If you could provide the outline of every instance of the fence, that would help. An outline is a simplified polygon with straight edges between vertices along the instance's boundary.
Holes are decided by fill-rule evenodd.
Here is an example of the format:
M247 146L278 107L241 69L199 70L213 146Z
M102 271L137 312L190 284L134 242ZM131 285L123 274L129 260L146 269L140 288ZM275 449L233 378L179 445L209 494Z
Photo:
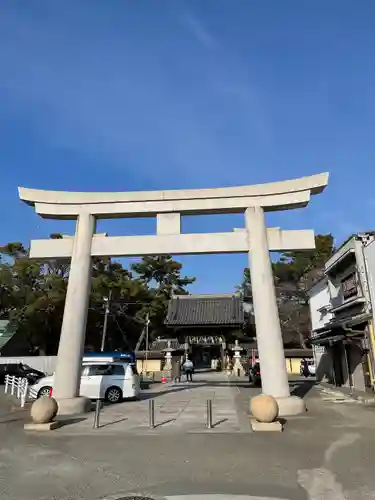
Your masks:
M35 398L35 394L33 394L33 389L30 387L27 379L14 376L6 375L5 378L5 393L15 396L20 400L21 406L23 409L28 398Z

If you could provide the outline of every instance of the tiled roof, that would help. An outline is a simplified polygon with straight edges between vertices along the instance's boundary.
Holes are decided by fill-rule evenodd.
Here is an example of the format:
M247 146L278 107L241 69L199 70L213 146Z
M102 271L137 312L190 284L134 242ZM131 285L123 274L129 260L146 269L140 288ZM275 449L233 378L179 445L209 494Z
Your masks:
M244 317L243 302L241 297L228 295L222 296L195 296L177 296L172 298L169 303L167 316L165 323L169 326L203 326L212 325L235 326L241 326L244 322Z

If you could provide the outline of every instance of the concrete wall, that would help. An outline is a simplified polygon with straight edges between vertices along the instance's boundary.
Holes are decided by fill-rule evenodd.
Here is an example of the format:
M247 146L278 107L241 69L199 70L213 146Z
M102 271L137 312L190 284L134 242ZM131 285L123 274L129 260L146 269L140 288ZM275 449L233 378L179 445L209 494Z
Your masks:
M364 247L364 255L366 263L368 281L369 297L372 304L373 309L375 306L375 241L372 241L371 243Z
M17 363L23 363L28 365L47 374L52 374L55 370L57 356L20 356L16 357L0 357L0 364ZM137 368L139 373L144 372L161 372L162 364L163 360L159 359L148 359L147 361L137 359Z
M0 357L0 364L17 363L23 363L28 365L33 368L41 371L47 374L51 374L54 372L56 364L57 356L20 356L18 357Z
M313 287L311 289L309 293L309 300L311 323L311 328L313 331L323 327L331 320L332 314L328 312L326 313L320 309L326 306L330 306L330 296L328 284L327 280L324 279L319 282Z
M286 364L287 372L288 374L299 375L300 373L301 360L305 358L286 358Z
M163 361L164 363L164 359L149 359L145 360L141 359L137 359L137 369L139 373L145 373L150 372L154 373L157 372L161 372L162 366Z
M353 387L358 390L365 391L365 383L363 367L362 362L363 357L363 353L359 346L351 345L349 351L349 359L348 359L350 367L352 378Z
M321 308L323 308L330 305L330 293L328 280L324 278L309 290L309 300L311 324L312 338L314 337L314 330L322 328L331 320L332 314ZM327 381L331 379L332 373L332 360L326 348L314 345L313 348L314 358L316 366L316 377L318 381Z
M359 345L352 344L347 346L347 361L346 359L343 346L340 360L341 364L343 379L343 386L350 388L350 377L351 379L352 387L357 390L361 391L365 391L365 383L363 367L362 363L363 357L363 353ZM349 372L348 369L347 363L349 366Z
M333 382L333 364L332 357L328 349L324 346L313 346L314 357L316 366L316 377L317 381L329 382Z

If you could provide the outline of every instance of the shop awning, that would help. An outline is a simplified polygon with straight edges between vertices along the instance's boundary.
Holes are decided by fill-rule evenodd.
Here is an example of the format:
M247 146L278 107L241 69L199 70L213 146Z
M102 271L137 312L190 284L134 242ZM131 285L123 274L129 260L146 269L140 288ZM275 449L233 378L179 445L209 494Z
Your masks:
M364 334L364 330L368 320L371 318L371 314L367 313L363 313L352 318L341 319L340 321L334 320L323 327L314 331L315 335L311 342L315 345L323 345L332 344L344 340L345 338L359 336ZM359 328L361 324L363 328Z
M312 339L312 344L317 345L332 345L336 343L344 340L346 336L343 334L335 334L334 335L332 331L330 332L329 332L327 336L314 339Z

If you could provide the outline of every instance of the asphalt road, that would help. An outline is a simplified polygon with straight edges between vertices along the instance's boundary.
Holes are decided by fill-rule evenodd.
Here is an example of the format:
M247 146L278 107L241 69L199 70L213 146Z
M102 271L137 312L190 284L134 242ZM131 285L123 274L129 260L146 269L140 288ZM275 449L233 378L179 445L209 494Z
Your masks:
M296 381L291 389L304 393L309 410L305 416L288 419L283 434L266 433L226 434L195 433L175 435L153 435L147 432L143 435L103 435L99 429L95 435L70 436L54 433L39 435L23 433L22 424L25 412L4 405L4 398L0 398L2 413L0 420L0 499L5 500L77 500L116 499L134 494L156 498L169 498L177 500L217 500L278 499L343 500L375 498L375 476L372 469L375 458L375 410L350 402L335 402L335 398L322 394L310 384L301 384ZM236 406L239 412L245 411L250 396L258 391L243 383L237 386Z

